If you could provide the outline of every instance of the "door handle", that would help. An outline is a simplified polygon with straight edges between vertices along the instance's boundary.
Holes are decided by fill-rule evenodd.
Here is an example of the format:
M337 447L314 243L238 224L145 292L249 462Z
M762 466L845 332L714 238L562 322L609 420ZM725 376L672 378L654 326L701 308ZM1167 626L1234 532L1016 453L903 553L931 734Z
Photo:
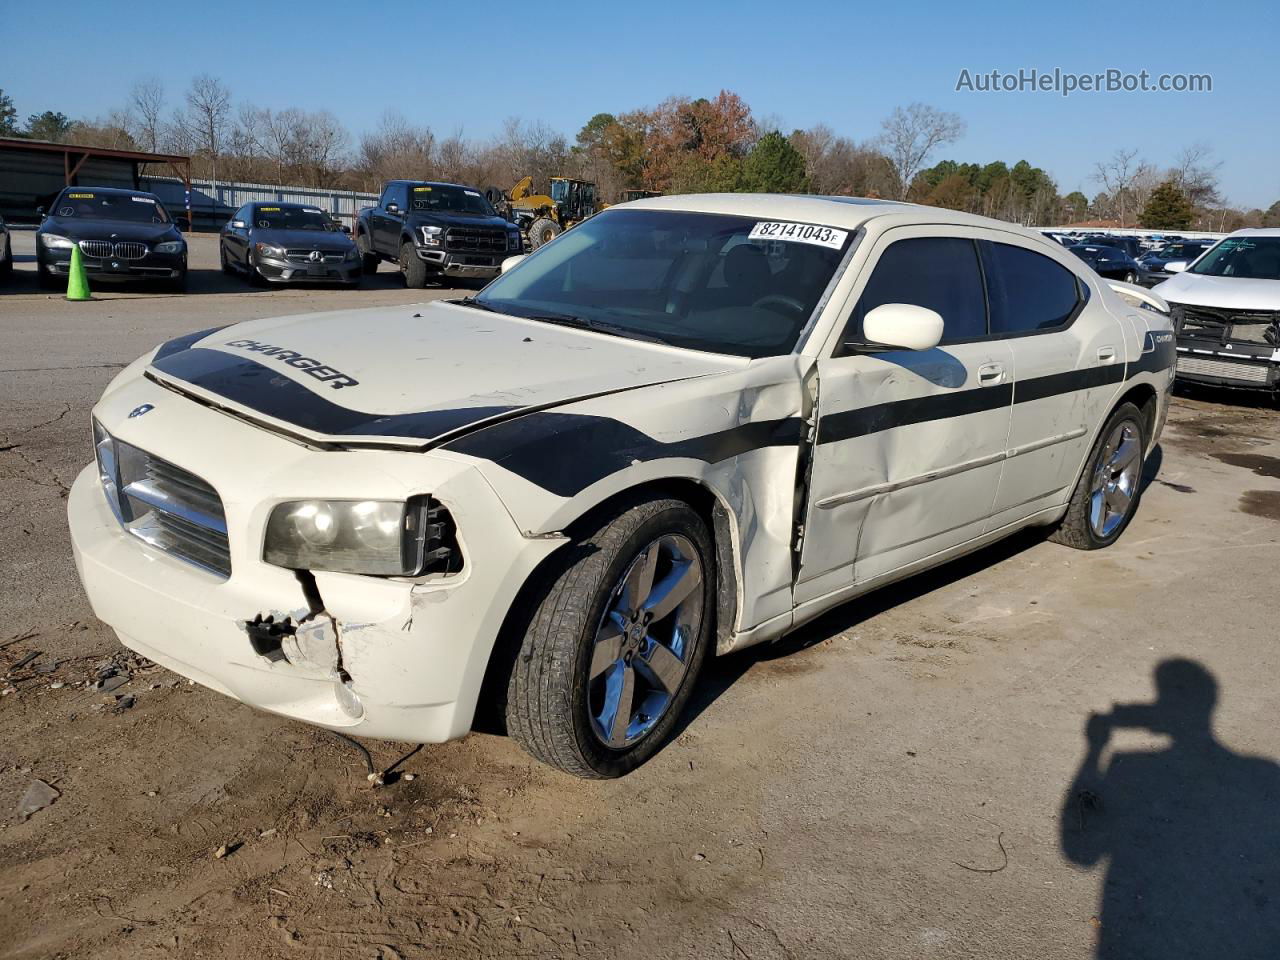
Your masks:
M980 386L991 386L999 384L1003 382L1005 377L1005 369L1002 363L988 363L978 367L978 378Z
M1098 348L1097 355L1099 362L1104 363L1108 363L1112 361L1116 358L1116 351L1114 346L1108 345Z

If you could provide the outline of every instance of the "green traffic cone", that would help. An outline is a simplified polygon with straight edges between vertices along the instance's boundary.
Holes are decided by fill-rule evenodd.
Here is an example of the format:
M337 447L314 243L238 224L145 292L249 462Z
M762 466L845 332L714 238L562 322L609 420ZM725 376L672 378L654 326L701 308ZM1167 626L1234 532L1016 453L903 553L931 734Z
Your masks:
M66 294L66 299L70 301L83 301L92 299L79 245L73 245Z

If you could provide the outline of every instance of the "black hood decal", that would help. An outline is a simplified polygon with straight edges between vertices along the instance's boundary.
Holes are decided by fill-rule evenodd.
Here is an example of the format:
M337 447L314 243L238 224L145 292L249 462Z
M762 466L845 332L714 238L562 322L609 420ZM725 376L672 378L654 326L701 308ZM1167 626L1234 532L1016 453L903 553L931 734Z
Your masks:
M281 372L250 359L211 349L178 347L169 351L172 341L158 351L151 364L154 369L168 376L193 385L251 410L311 432L333 437L350 436L398 437L426 441L518 408L511 406L484 406L390 415L372 413L349 408L327 399ZM207 331L183 339L194 342L208 335Z

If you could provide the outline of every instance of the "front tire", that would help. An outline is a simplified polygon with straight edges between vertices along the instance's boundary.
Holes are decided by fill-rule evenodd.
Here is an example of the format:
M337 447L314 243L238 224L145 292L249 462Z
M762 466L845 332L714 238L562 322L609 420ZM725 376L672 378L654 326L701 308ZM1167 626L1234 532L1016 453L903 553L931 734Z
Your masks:
M406 287L413 288L424 288L427 284L428 275L425 263L418 257L414 245L407 241L400 246L399 262L400 268Z
M1070 500L1066 514L1049 539L1081 550L1092 550L1109 546L1121 536L1135 513L1141 496L1146 437L1145 417L1136 405L1126 402L1118 407L1108 419L1097 440Z
M356 239L356 245L361 257L363 273L369 275L376 273L380 258L371 250L368 235L363 232L358 232Z
M715 552L705 522L684 502L670 499L633 502L575 544L550 581L532 613L508 683L505 723L511 736L534 757L575 776L598 779L620 777L648 760L668 739L691 694L714 633Z
M221 270L224 275L230 276L234 275L235 271L228 258L225 246L220 243L219 250L219 254Z
M554 239L562 232L562 228L553 220L545 217L534 220L529 229L529 237L531 248L535 250Z
M5 240L5 244L3 252L3 256L0 256L0 276L7 276L13 272L13 257L11 245L11 240L6 233Z

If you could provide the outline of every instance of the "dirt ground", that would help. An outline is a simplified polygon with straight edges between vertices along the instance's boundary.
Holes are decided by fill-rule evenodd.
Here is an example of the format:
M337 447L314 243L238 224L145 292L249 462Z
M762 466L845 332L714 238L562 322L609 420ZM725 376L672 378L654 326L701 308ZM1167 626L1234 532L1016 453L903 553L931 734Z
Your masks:
M326 733L249 709L129 655L91 613L75 578L65 526L65 488L91 455L88 410L115 371L159 340L236 319L423 299L381 273L361 291L256 291L216 273L211 239L197 238L191 293L183 297L122 290L76 305L35 290L30 234L17 234L18 274L0 288L0 844L0 958L640 958L1047 958L1280 955L1275 870L1258 880L1234 928L1253 951L1166 950L1170 921L1187 945L1214 927L1205 903L1243 878L1244 862L1277 863L1275 823L1241 816L1280 755L1276 708L1276 575L1280 544L1280 414L1268 404L1217 393L1177 399L1136 520L1116 547L1087 555L1026 535L830 614L781 644L712 663L680 735L648 765L621 782L581 783L538 766L504 738L482 735L412 753L387 787L370 786L360 754ZM1191 659L1219 685L1212 748L1194 737L1197 705L1170 692L1146 713L1117 714L1104 750L1157 758L1173 780L1077 782L1089 715L1154 699L1153 670L1172 656ZM1265 757L1225 801L1212 792L1223 762ZM57 800L24 820L16 807L35 779L57 790ZM409 744L368 743L379 768L410 752ZM111 669L129 681L110 692L89 685ZM1141 824L1135 835L1107 831L1120 822ZM1165 868L1189 854L1186 873Z

